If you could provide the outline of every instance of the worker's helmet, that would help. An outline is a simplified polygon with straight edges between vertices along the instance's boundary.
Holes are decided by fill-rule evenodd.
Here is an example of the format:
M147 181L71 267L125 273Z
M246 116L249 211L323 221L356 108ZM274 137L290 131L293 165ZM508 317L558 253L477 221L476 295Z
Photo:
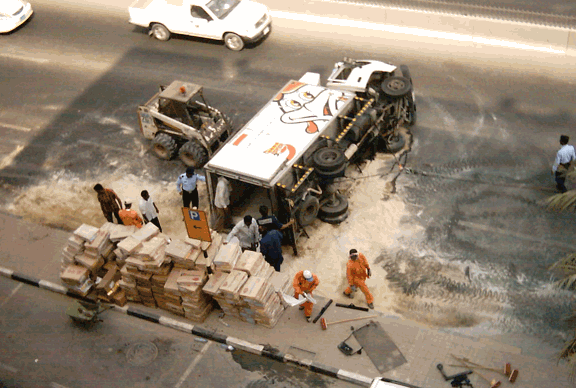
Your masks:
M305 270L304 272L303 270L303 275L306 280L308 281L312 281L313 279L313 277L311 271L307 270Z

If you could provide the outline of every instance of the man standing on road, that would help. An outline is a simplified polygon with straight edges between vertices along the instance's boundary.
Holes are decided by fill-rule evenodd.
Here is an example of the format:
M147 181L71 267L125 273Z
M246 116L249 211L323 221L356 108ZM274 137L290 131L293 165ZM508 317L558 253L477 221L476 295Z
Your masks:
M258 226L256 220L251 217L250 215L246 215L241 221L237 223L227 237L226 243L230 242L235 236L239 240L239 244L243 251L247 250L256 251L260 237L258 230Z
M282 241L283 237L282 233L278 230L273 230L267 231L264 227L260 226L259 229L262 236L260 243L260 251L264 257L266 262L268 262L278 272L280 272L280 267L284 260L282 252Z
M159 211L157 207L150 196L147 190L143 190L141 193L141 198L139 202L139 209L146 223L150 222L158 227L159 231L162 232L162 228L159 222L158 215Z
M199 205L199 200L197 186L197 181L199 180L205 182L205 177L200 175L196 174L193 167L188 167L185 174L180 175L177 181L177 189L178 193L182 195L183 203L183 207L189 208L190 202L192 202L192 207L197 209Z
M355 249L351 249L349 252L349 260L347 264L347 278L349 286L344 292L344 295L350 298L353 298L352 293L356 291L359 287L364 294L369 308L374 309L373 303L374 299L367 287L365 283L365 279L371 277L371 270L367 261L366 257Z
M122 209L118 212L123 224L127 226L134 225L138 228L142 228L143 222L141 218L135 210L131 209L132 202L130 199L126 199L124 203L126 209Z
M552 170L555 176L555 180L557 185L557 188L560 193L564 193L568 191L565 184L566 177L571 164L576 159L576 155L574 147L572 145L568 145L569 137L565 135L561 135L560 140L561 147L557 154L554 165L552 166Z
M105 189L99 182L94 187L94 189L97 193L97 198L100 204L103 213L108 222L113 222L112 214L114 215L119 225L123 223L118 212L122 207L122 203L120 199L113 190L109 189Z
M303 271L299 271L295 276L293 281L293 285L295 292L294 296L297 300L302 293L306 293L311 296L313 291L319 284L319 280L317 276L313 274L308 269ZM313 302L307 301L300 306L300 310L304 310L304 314L308 322L310 322L313 308Z
M220 175L216 188L214 201L215 211L215 220L214 229L219 232L223 232L225 229L229 228L232 223L231 216L230 207L229 209L230 201L230 185L228 180L224 177Z

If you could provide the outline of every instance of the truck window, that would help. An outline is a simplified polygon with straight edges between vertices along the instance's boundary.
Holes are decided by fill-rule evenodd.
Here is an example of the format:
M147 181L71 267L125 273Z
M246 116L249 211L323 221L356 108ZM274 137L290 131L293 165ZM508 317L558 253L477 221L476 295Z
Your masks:
M240 2L240 0L212 0L206 5L219 19L224 19Z
M195 18L199 18L204 19L208 21L212 21L212 18L202 7L194 5L192 5L191 8L191 15Z

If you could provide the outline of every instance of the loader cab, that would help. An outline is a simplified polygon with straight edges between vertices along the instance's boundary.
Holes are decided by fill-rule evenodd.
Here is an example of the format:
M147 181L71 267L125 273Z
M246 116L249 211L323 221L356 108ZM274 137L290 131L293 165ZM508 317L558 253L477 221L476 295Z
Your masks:
M161 91L158 101L158 112L179 121L194 128L198 129L203 125L200 116L205 115L209 116L210 112L204 99L201 86L190 83L178 81L174 81L168 87L161 87Z

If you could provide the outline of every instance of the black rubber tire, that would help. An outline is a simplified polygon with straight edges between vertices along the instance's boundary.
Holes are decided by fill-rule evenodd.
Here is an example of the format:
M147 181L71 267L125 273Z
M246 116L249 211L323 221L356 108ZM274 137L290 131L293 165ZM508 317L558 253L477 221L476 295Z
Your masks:
M348 210L346 212L340 215L335 217L319 216L318 218L323 222L331 224L339 224L347 219L349 215L349 214Z
M150 28L151 35L156 39L162 41L167 41L170 39L171 35L170 31L163 25L159 23L154 23Z
M233 51L241 51L244 47L244 42L242 38L238 35L234 33L226 33L224 36L224 42L227 48Z
M176 140L168 134L163 132L157 132L152 142L152 149L155 155L159 158L165 160L171 160L176 154L178 148Z
M318 213L318 217L331 218L337 217L347 212L349 207L348 201L347 197L339 193L335 193L332 201L329 201L321 205Z
M401 133L396 133L398 134L393 134L389 136L386 140L386 143L387 151L391 153L395 153L401 151L399 150L403 149L406 143L406 139L404 135Z
M400 65L399 69L400 69L401 72L403 77L409 79L412 85L412 81L411 74L407 65Z
M200 168L204 166L208 161L208 152L198 141L194 140L190 140L183 145L180 149L179 156L182 161L185 165L190 166L196 168Z
M384 94L391 97L402 97L406 95L411 92L411 83L408 78L396 76L392 76L384 80L381 85L381 88Z
M331 172L325 172L318 170L316 170L316 172L319 177L322 181L325 181L333 179L339 177L343 177L345 174L345 172L347 165L346 163L339 168L338 169Z
M314 167L319 171L325 173L329 173L339 169L346 163L346 158L344 152L338 148L332 147L322 147L315 151L312 156Z
M412 126L416 124L417 120L417 112L415 102L413 98L413 96L410 96L408 103L407 114L407 116L405 121L408 126Z
M299 204L295 212L295 217L298 223L302 226L307 226L311 224L315 220L318 215L319 209L320 207L318 198L309 194L306 199Z

